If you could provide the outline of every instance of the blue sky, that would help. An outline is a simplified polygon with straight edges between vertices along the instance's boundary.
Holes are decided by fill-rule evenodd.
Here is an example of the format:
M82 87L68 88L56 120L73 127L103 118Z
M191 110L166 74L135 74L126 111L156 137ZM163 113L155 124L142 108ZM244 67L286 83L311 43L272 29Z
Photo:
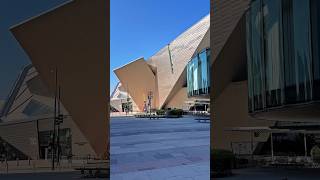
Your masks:
M203 17L209 13L210 4L209 0L111 0L111 38L110 85L112 91L118 81L112 70L125 64L139 57L143 57L147 58L151 56L164 46L174 39L180 34ZM10 27L67 1L68 0L1 0L0 3L0 100L6 98L13 84L23 67L31 62L23 50L19 45L9 30Z
M111 0L111 26L111 40L110 44L111 48L110 75L110 93L119 81L113 72L114 69L119 67L140 57L145 57L146 59L154 54L164 46L174 39L188 28L198 21L210 12L210 0Z
M68 0L1 0L0 3L0 101L6 98L14 82L22 69L25 65L30 64L30 60L19 45L9 30L9 28L29 18L39 14L45 11L63 3Z

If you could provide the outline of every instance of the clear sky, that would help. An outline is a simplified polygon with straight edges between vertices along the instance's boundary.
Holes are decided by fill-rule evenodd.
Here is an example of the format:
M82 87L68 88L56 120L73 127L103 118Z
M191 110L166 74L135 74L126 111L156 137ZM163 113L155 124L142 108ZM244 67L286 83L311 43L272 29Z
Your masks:
M110 93L119 81L113 72L114 69L119 67L140 57L144 57L146 59L154 54L167 44L210 12L210 0L111 0L111 35L111 40L110 44L111 48L110 75Z
M17 78L20 72L25 65L30 64L30 61L9 30L9 28L29 18L39 14L45 11L63 3L69 0L1 0L0 3L0 101L6 98L13 84Z

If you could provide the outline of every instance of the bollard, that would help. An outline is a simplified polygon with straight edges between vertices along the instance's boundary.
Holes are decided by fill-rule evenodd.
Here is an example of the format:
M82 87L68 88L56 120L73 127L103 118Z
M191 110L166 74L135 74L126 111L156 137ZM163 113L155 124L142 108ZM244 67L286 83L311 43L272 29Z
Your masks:
M8 174L8 164L7 159L5 160L6 164L6 171Z
M35 172L35 161L32 161L33 169Z

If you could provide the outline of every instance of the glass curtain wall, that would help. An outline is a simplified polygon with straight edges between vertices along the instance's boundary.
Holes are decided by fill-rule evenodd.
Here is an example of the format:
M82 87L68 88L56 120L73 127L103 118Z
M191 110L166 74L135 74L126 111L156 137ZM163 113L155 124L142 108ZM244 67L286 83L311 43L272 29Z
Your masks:
M265 80L263 50L262 52L263 47L262 16L262 5L261 0L257 0L252 2L250 15L248 20L251 21L250 26L250 40L251 54L249 65L251 81L249 81L249 85L251 88L248 93L252 95L252 106L257 110L261 109L265 106L264 95L265 97L264 90L264 84Z
M320 28L320 18L319 14L320 2L316 0L255 0L251 2L251 6L246 15L247 21L247 49L248 65L249 111L254 111L263 110L267 108L319 99L320 64L319 62L320 38L319 32ZM311 32L314 37L311 39ZM309 23L312 19L312 25ZM312 5L310 8L310 1Z
M264 49L266 81L266 100L267 106L271 107L281 105L282 97L282 72L282 49L282 38L280 26L282 21L281 22L282 17L281 12L281 1L277 0L263 0L263 8L264 14L263 12L264 34Z
M193 66L193 73L192 71L193 77L193 92L194 90L193 94L198 94L199 92L198 93L199 89L198 83L199 81L199 77L198 72L201 72L199 71L198 70L199 59L197 55L192 62Z
M194 82L193 84L194 78L193 79L194 75L193 77L194 68L194 64L192 63L193 61L197 61L197 57L194 58L190 61L192 62L189 62L187 66L187 88L188 94L189 96L193 96L194 92Z
M289 39L294 41L290 42L294 46L292 50L293 56L294 58L285 62L286 78L285 84L286 86L286 103L292 103L301 102L311 100L312 92L312 76L311 63L310 31L310 8L308 0L303 1L299 0L294 0L289 2L292 3L292 16L293 27L291 30L294 32L290 33L294 37Z
M252 49L253 47L251 45L251 20L250 22L251 15L251 11L247 11L246 16L246 47L247 58L248 60L247 59L248 72L247 70L248 76L247 74L248 80L248 108L249 112L252 112L253 110L253 85L252 87L253 82L252 77L252 73L251 68L252 70L252 63L251 65L252 59L251 60L252 54Z
M198 54L188 63L187 68L187 84L188 96L206 95L209 94L210 82L209 65L210 53L210 49L207 49Z
M286 68L289 68L287 71L283 71L285 72L285 78L286 84L285 91L286 101L288 101L289 97L293 95L290 95L290 89L294 89L295 88L290 88L290 84L294 84L294 82L292 74L293 72L291 67L291 70L288 66L291 66L295 64L294 55L295 54L291 52L294 48L293 39L293 17L292 19L293 11L292 0L283 0L282 4L283 8L283 43L284 47L283 51L284 57L284 62L287 63Z
M201 65L201 70L199 74L200 76L201 85L200 90L200 94L209 94L209 77L209 64L208 60L210 59L208 51L203 51L203 52L199 54L199 62Z
M311 24L312 30L311 28L312 36L312 43L313 49L312 47L313 53L312 52L313 60L313 77L314 79L313 83L314 87L313 92L313 98L316 100L320 100L320 53L319 55L320 49L320 1L318 0L312 0L310 1L311 13Z

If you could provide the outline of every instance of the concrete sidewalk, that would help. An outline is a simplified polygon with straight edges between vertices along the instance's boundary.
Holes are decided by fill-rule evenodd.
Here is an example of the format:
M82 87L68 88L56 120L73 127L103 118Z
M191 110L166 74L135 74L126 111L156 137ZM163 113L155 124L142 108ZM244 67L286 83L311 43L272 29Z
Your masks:
M100 165L98 164L99 165L93 164L88 165L86 160L72 160L71 164L68 160L61 160L60 164L59 166L56 162L55 165L55 170L52 170L52 162L49 160L31 160L30 162L27 160L23 160L19 161L8 161L7 164L4 162L0 163L0 173L6 174L27 173L41 173L48 172L46 173L59 172L74 172L75 168L84 167L82 166L89 167L96 167Z
M154 120L129 117L122 117L112 118L111 125L111 180L158 180L162 179L169 180L190 179L209 180L210 172L210 152L209 148L210 140L210 123L198 123L192 116L187 116L183 118L173 119L162 119Z

